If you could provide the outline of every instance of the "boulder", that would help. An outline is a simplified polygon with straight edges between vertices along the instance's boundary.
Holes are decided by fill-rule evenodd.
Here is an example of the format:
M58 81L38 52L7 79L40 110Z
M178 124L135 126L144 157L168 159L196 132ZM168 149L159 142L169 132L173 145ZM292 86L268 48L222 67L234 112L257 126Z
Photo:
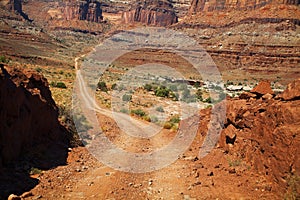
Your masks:
M298 99L300 98L300 79L298 79L289 84L288 85L287 87L282 94L279 95L279 97L285 100L289 100Z
M252 91L250 92L258 95L262 95L261 96L266 94L270 94L273 95L274 93L272 89L271 90L271 85L269 81L262 81L260 82L259 83L259 84L251 90Z

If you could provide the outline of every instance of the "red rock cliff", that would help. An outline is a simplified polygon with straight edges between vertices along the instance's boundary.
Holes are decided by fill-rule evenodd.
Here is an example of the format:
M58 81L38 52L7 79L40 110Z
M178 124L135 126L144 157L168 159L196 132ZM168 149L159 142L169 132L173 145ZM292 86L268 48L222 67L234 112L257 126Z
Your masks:
M207 11L209 12L217 10L222 10L241 9L253 9L261 7L269 3L274 2L270 0L243 0L239 1L235 0L192 0L190 10L189 8L189 13L191 14L203 11ZM274 3L284 4L299 5L299 1L297 0L278 0Z
M178 22L178 19L173 8L171 3L164 1L160 1L155 0L157 1L145 2L147 1L142 2L138 2L133 5L129 11L127 11L123 12L122 17L123 21L126 23L140 22L148 25L161 26L168 26Z
M41 145L49 145L52 141L64 142L65 137L58 120L58 110L51 96L47 81L44 77L34 72L26 70L22 71L18 69L5 67L0 64L0 120L0 166L15 160L24 152Z
M70 20L74 19L85 20L93 22L101 22L103 19L101 7L99 2L95 0L88 0L84 1L69 1L65 2L64 8L63 11L63 15L66 20Z

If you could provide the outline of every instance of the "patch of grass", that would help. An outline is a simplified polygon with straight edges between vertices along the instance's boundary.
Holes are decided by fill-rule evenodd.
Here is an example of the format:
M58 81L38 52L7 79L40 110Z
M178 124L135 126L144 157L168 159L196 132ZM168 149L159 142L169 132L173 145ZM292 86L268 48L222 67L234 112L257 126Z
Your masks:
M228 159L229 168L230 167L236 167L241 165L242 161L240 159L234 160Z
M42 172L43 171L37 168L32 167L30 170L29 174L32 175L41 174Z
M292 174L288 176L287 180L288 188L285 194L284 195L284 199L287 200L295 200L300 199L300 176L299 176L295 174Z

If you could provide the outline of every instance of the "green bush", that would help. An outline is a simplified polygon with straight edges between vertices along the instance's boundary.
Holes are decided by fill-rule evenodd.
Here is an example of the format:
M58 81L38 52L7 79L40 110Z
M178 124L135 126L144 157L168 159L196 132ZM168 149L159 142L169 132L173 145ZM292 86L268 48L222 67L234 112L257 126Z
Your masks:
M57 83L52 81L50 84L52 87L63 88L64 89L68 87L64 84L66 83L61 82L57 82Z
M142 117L144 118L143 119L146 121L151 122L151 120L150 116L146 115Z
M179 123L180 122L180 118L177 114L176 116L173 116L169 121L172 123Z
M164 112L164 110L162 106L160 106L156 108L156 111L160 112Z
M144 87L145 90L150 91L152 90L152 85L150 84L145 84Z
M0 56L0 63L8 63L9 61L9 59L8 59L4 56Z
M97 88L102 91L107 92L108 90L106 83L102 81L100 81L99 83L98 81Z
M114 90L117 88L117 84L115 82L113 85L112 83L111 89Z
M126 94L125 93L122 97L122 100L128 102L132 100L132 95Z
M146 114L143 110L139 109L135 109L137 110L131 110L131 114L132 114L142 117L146 115Z
M119 111L126 114L130 113L129 112L128 109L123 108Z
M56 87L59 88L63 88L63 89L67 88L65 84L66 83L61 82L57 82Z
M169 89L164 86L160 86L162 87L158 87L155 91L155 95L159 97L169 97L170 89Z
M158 117L154 116L150 116L151 120L151 122L155 123L158 122Z

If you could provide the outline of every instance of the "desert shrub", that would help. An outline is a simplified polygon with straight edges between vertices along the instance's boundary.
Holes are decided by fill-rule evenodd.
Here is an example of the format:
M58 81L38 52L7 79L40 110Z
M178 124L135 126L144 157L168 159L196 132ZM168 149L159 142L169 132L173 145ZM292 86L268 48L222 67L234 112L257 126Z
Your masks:
M151 117L147 115L146 115L142 117L144 118L143 119L146 121L151 122Z
M29 172L30 176L31 175L41 174L42 172L43 171L37 168L32 167Z
M174 123L179 123L180 122L180 118L177 114L176 116L174 116L168 121L170 122L176 124Z
M170 85L169 89L170 87L170 90L174 91L178 91L177 86L173 84L171 85Z
M150 91L152 90L152 85L150 84L145 84L144 87L145 90Z
M212 99L213 98L209 97L203 101L207 103L212 103Z
M194 85L195 88L199 88L200 87L200 83L198 82L197 81Z
M122 100L128 102L132 100L132 95L128 94L125 94L122 96Z
M65 84L66 83L61 82L57 82L56 85L57 88L65 88L63 89L67 88Z
M165 122L163 128L166 129L171 129L173 125L169 122Z
M203 91L199 89L196 91L196 98L200 100L201 101L203 101L203 96L202 98L203 92Z
M135 109L137 110L131 110L131 114L132 114L142 117L146 115L146 114L143 110L139 109Z
M50 84L50 86L59 88L63 88L64 89L68 87L64 84L66 83L60 82L53 82L53 80Z
M151 122L155 123L158 122L158 118L155 116L150 116L151 120Z
M126 114L130 113L129 112L128 109L123 108L119 111Z
M8 60L5 56L1 55L3 56L0 56L0 63L8 63L9 62L9 58Z
M160 112L164 112L164 110L162 106L160 106L156 108L156 111Z
M107 92L108 90L106 83L102 81L100 81L99 83L98 81L97 88L102 91Z
M36 71L40 73L41 71L42 73L42 69L39 67L35 68Z
M115 82L113 85L112 83L111 89L114 90L117 88L117 84Z
M162 87L158 87L155 91L155 95L159 97L169 97L170 89L169 89L164 86L160 86Z

